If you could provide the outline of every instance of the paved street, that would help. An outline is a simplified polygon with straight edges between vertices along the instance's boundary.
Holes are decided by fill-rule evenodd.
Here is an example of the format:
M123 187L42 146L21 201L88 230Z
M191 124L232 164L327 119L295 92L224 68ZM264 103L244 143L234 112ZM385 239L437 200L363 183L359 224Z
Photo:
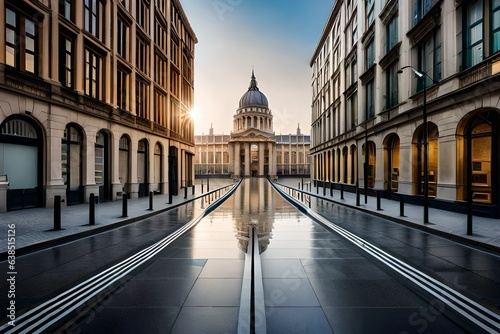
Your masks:
M47 328L64 328L70 332L97 333L165 333L235 333L241 323L238 313L242 308L246 262L245 251L249 242L248 226L256 226L259 245L267 332L326 333L355 333L378 332L417 333L424 329L430 333L486 332L498 325L500 297L497 287L500 282L498 254L477 249L344 206L314 199L311 206L318 217L303 214L272 190L265 179L245 179L236 192L219 207L189 228L187 223L200 215L209 203L199 198L189 204L115 229L63 245L21 256L17 260L18 271L16 304L19 310L35 307L19 319L20 326L26 317L44 316L40 312L51 312L54 323L47 322ZM470 302L482 314L492 313L487 320L466 317L460 313ZM447 300L446 293L458 296L462 304L457 306ZM7 286L5 282L0 288L5 300ZM39 312L36 307L41 301L46 301ZM73 289L76 298L67 298ZM256 316L256 324L265 320Z

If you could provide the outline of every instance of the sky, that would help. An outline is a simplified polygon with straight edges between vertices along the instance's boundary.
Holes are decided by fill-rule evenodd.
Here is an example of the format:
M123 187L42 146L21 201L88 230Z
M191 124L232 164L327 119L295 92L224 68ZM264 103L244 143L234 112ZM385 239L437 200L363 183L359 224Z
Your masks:
M198 39L195 49L194 115L195 123L195 135L207 134L212 123L215 134L229 134L233 128L233 117L238 107L240 98L248 89L253 68L258 84L259 90L266 95L274 120L274 133L279 134L296 133L298 123L303 134L310 134L312 93L310 60L318 43L335 0L179 0Z

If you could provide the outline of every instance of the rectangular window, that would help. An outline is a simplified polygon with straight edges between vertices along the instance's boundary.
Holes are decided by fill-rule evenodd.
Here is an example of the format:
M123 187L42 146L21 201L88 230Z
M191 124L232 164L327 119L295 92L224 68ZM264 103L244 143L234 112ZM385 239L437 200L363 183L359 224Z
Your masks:
M366 28L368 29L374 21L374 16L375 18L374 11L374 7L375 1L373 0L366 0L366 24L367 22Z
M171 44L170 57L171 61L175 66L179 67L179 42L177 38L178 37L176 37L172 35L171 38Z
M73 88L74 74L74 46L73 39L62 33L61 32L59 39L59 80L62 85L69 88Z
M397 62L395 62L386 69L386 109L392 108L398 104L398 76L397 72L399 68Z
M102 80L102 57L93 51L89 49L85 49L85 94L94 98L99 99L101 98Z
M127 60L127 35L128 27L122 20L118 19L117 26L117 53L122 57Z
M59 0L59 14L67 19L71 21L72 19L72 0Z
M163 126L166 126L166 120L167 106L166 102L167 100L167 96L163 93L160 91L155 89L155 96L154 119L155 123L159 124Z
M149 96L149 86L146 82L142 81L144 80L136 79L136 112L137 116L147 119L149 119L149 110L148 106Z
M171 70L170 73L170 89L173 94L177 96L179 96L179 73L174 70Z
M467 23L466 29L467 33L466 42L466 66L469 67L473 66L477 64L483 60L483 1L477 1L467 9L466 19Z
M20 38L18 30L19 25L18 21L18 17L17 13L13 11L6 7L6 64L17 68L19 65L19 38Z
M160 55L156 54L155 57L155 82L161 86L165 88L167 87L166 72L167 74L167 61L163 59Z
M370 80L366 86L366 121L375 117L375 106L374 85L374 80Z
M429 35L429 37L418 44L418 70L423 73L426 73L429 77L425 76L426 83L427 87L433 84L433 80L438 82L441 78L441 31L439 27ZM423 90L423 81L418 78L415 78L416 82L417 92Z
M34 74L38 73L38 26L34 21L11 9L7 8L5 10L5 59L6 57L5 63L20 70L30 72Z
M492 0L491 6L492 6L491 20L492 38L493 53L499 52L500 48L500 0Z
M436 2L437 4L437 0L413 0L414 2L413 27L414 26L429 12L429 11Z
M86 31L87 31L100 40L104 39L103 38L103 34L104 22L103 23L104 15L104 6L101 0L84 0L84 27Z
M500 48L500 0L492 0L492 27L493 53L499 52Z
M387 26L387 50L385 51L389 52L398 42L399 41L398 36L398 17L396 16L391 20Z
M137 0L137 21L139 25L143 28L146 33L149 33L149 8L150 6L149 1L143 0Z
M136 67L141 71L146 74L148 74L148 68L149 50L149 46L146 41L141 38L138 37L136 41Z
M366 49L366 61L367 67L366 69L370 68L375 62L375 46L374 39L372 39L369 43Z
M120 109L127 110L127 94L128 78L128 74L125 70L118 68L117 73L117 105Z

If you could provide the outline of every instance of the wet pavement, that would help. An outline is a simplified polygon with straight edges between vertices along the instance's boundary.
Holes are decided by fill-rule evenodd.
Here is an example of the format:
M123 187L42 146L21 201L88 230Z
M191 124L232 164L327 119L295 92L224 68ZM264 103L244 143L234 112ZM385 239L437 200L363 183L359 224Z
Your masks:
M90 279L138 254L145 260L122 276L118 275L100 295L78 306L58 327L68 332L97 333L238 333L238 316L249 226L256 226L261 254L267 333L456 333L480 331L462 319L437 299L433 299L389 268L348 240L303 214L272 189L266 179L245 179L232 196L183 234L158 248L152 256L140 250L167 238L206 208L206 201L196 200L187 206L108 232L19 258L19 309L57 295L74 285ZM318 202L311 205L328 220L354 232L379 247L459 290L465 292L498 314L498 256L468 247L338 205L322 205ZM2 297L6 288L1 286Z

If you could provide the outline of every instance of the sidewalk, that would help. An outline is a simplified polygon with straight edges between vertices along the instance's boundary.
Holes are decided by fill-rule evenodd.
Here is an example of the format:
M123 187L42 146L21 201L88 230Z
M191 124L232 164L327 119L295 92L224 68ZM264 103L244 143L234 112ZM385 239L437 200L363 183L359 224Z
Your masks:
M330 200L363 211L394 221L431 232L437 233L451 238L458 239L499 251L500 251L500 219L495 219L473 216L473 235L467 235L467 215L433 208L429 208L429 224L423 224L423 207L418 205L404 204L404 217L400 217L400 203L397 201L381 198L381 210L377 211L377 198L373 196L368 196L367 204L364 203L364 195L360 195L360 206L356 207L356 194L344 191L344 199L340 200L340 190L334 190L333 197L330 196L330 190L326 188L326 195L323 197L323 188L321 187L317 190L311 182L311 195ZM282 178L277 181L277 183L297 189L298 183L302 179L290 178ZM307 186L303 188L307 191Z
M95 225L89 226L89 204L84 204L69 206L63 206L61 210L61 230L54 231L54 208L34 208L0 213L0 258L4 258L8 244L7 239L11 224L15 225L15 244L16 252L34 248L50 241L56 241L60 239L70 240L71 237L81 237L95 233L123 224L127 224L195 199L201 196L201 179L196 179L195 184L195 192L193 196L191 186L186 193L188 198L184 199L184 189L180 190L177 196L172 196L172 204L167 204L169 200L169 195L153 195L153 210L149 210L149 196L136 199L128 199L127 217L122 217L122 200L95 204ZM232 179L210 179L210 191L232 184ZM203 178L203 194L207 193L207 181Z

